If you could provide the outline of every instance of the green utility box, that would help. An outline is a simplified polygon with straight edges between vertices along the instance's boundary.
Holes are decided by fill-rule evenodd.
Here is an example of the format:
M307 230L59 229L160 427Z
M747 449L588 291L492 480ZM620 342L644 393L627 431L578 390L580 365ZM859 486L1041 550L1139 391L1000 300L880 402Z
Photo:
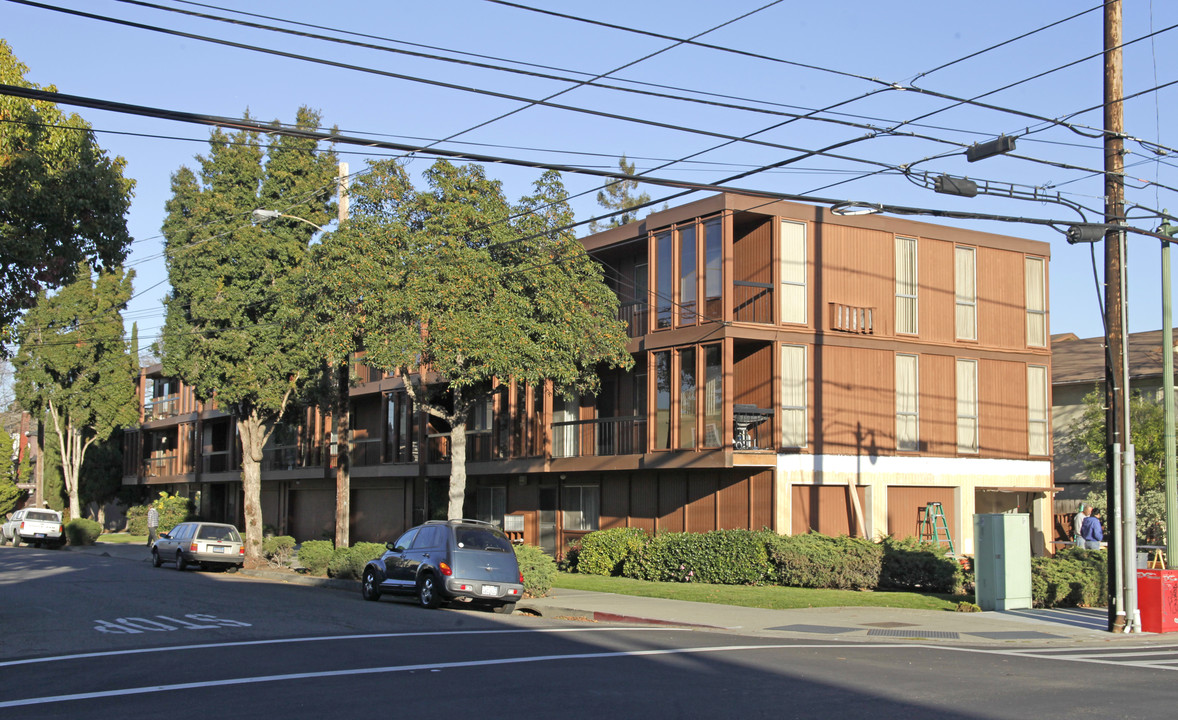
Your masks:
M1032 608L1030 516L1026 514L1004 514L974 514L974 520L976 604L984 611Z

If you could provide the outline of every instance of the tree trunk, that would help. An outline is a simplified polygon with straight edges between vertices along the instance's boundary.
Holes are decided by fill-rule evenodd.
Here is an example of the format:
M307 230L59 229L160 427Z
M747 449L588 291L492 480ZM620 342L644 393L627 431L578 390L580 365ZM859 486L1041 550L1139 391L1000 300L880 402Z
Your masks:
M261 466L265 436L263 424L256 411L252 411L248 416L241 417L238 421L238 429L242 443L242 483L244 496L245 538L245 552L244 567L251 570L265 565L262 554L263 522L260 502Z
M466 491L466 450L467 444L466 429L467 425L465 415L461 415L462 419L451 422L451 468L449 490L449 498L447 515L448 519L458 519L463 517L463 509Z
M333 413L338 444L336 486L336 523L335 544L337 548L350 547L350 474L352 443L352 437L350 421L350 363L346 360L340 364L337 373L337 383Z
M86 446L82 445L80 432L76 430L67 418L64 422L51 401L48 408L59 443L61 465L63 481L69 500L69 513L70 519L76 519L81 517L81 508L78 487L78 477L83 453Z

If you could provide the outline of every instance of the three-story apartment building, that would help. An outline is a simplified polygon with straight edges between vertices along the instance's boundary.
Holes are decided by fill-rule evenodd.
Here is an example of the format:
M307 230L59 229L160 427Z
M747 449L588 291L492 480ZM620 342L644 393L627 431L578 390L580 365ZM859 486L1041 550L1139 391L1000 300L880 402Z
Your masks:
M649 215L645 220L587 237L583 245L603 265L629 327L633 370L604 372L598 396L567 399L549 387L526 387L504 380L492 399L471 418L468 452L468 515L499 522L510 534L557 554L585 532L619 525L673 531L768 527L776 531L908 537L929 529L928 504L939 503L957 552L972 553L972 514L980 512L1030 512L1039 552L1051 517L1050 358L1047 297L1048 244L891 218L835 216L823 208L724 194ZM359 366L353 398L352 538L382 540L445 508L449 429L413 410L402 381ZM158 484L199 498L202 514L231 521L240 517L239 453L231 417L193 402L185 387L154 370L143 377L144 424L127 432L126 483ZM334 525L334 455L330 419L309 408L298 422L275 432L263 472L263 513L266 523L301 540L331 536Z

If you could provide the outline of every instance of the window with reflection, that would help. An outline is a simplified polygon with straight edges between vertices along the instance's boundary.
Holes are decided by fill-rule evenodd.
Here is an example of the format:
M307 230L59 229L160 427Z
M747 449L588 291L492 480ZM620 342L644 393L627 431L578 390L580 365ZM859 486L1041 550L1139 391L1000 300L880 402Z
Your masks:
M719 218L714 218L704 223L704 316L708 319L722 319L722 292L723 288L722 267L722 225Z
M674 294L673 253L673 240L671 232L663 232L655 236L656 259L655 292L654 303L656 311L656 329L671 328L673 320Z
M665 351L654 353L654 360L656 376L656 401L654 449L670 449L671 417L671 395L672 391L670 353Z
M682 449L692 449L695 445L696 423L696 353L694 349L684 349L679 352L680 365L679 380L679 438L678 447Z
M697 253L696 228L693 224L679 228L678 232L680 245L679 266L679 325L685 325L696 324L697 268L696 257Z

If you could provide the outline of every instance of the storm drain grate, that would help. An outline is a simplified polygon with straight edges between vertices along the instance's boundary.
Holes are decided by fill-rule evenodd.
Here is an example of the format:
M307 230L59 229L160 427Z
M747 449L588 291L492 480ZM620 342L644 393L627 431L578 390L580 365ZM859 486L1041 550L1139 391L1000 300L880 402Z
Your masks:
M1064 636L1055 635L1036 631L995 631L991 632L970 632L965 634L995 640L1022 640L1020 639L1033 640L1060 639Z
M873 629L866 633L870 636L879 636L921 639L959 639L959 633L954 631L908 630L882 629Z
M837 634L842 633L855 632L856 628L800 624L791 625L768 628L769 630L821 634Z
M889 628L912 627L916 627L917 625L913 623L896 622L891 622L863 623L863 627Z

